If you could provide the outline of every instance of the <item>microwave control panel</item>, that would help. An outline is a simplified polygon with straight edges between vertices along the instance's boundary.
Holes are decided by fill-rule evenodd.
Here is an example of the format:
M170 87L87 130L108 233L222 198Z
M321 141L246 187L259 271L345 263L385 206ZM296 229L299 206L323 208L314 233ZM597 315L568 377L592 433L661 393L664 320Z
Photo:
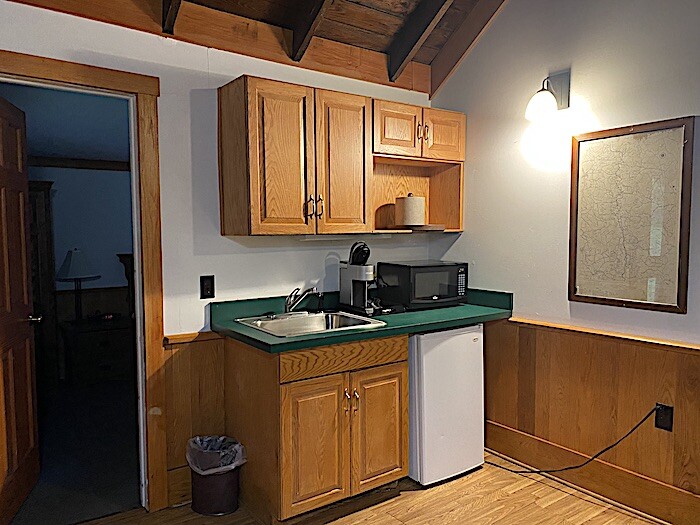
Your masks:
M459 268L458 273L458 295L462 296L466 295L466 279L465 268L461 267L463 268Z

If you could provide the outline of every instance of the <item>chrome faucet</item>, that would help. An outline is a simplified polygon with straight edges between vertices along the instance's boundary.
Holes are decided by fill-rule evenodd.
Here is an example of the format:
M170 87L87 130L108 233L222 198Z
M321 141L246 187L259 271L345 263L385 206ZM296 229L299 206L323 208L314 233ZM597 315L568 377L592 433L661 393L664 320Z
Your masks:
M302 292L300 292L300 288L296 288L286 297L285 302L285 313L289 313L293 311L308 295L315 294L320 295L315 286L305 290Z

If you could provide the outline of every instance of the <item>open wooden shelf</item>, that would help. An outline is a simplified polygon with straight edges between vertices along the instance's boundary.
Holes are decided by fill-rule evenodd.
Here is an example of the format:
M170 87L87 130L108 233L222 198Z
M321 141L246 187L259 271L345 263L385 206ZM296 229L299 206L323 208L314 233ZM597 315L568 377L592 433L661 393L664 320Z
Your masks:
M405 196L409 193L426 198L426 224L444 224L447 232L461 232L463 228L462 210L463 194L463 163L427 159L375 154L370 190L374 218L375 231L396 233L401 232L411 233L412 230L395 226L395 201L397 197Z

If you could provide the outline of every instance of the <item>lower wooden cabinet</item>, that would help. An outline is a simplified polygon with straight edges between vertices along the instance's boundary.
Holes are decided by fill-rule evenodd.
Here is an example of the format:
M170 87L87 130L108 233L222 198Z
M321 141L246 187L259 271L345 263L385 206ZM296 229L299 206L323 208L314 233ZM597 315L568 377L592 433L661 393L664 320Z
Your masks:
M336 374L330 376L281 385L281 451L282 517L292 516L339 500L351 495L349 474L350 454L350 430L347 374Z
M408 365L404 362L355 372L350 375L353 405L351 423L352 444L351 449L351 491L353 495L375 488L407 475L408 461Z
M408 336L362 341L272 355L227 338L225 378L226 412L226 433L240 440L248 450L248 461L241 471L241 498L244 505L264 523L274 523L372 489L406 476L408 472Z

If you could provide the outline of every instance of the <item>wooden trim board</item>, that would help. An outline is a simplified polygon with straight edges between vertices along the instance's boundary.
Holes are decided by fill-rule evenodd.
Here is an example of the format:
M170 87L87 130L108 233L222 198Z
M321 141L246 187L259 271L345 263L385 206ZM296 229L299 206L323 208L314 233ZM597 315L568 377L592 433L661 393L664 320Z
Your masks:
M660 339L649 337L589 328L579 326L548 322L517 317L511 317L508 321L523 325L528 325L561 330L566 330L589 334L622 339L671 347L679 351L687 350L692 351L700 350L700 344L688 343L680 341L668 340Z
M70 62L5 51L0 51L0 75L43 83L77 86L135 95L139 169L139 189L141 224L141 263L143 287L144 327L144 339L146 358L146 413L148 501L149 510L158 510L168 506L168 485L166 461L166 432L164 415L165 387L163 367L164 362L163 341L163 304L159 159L158 153L157 100L159 93L159 82L157 78Z
M291 59L288 52L292 37L289 30L188 2L182 2L173 33L169 38L274 62L354 79L426 93L430 92L430 66L411 61L395 83L389 79L386 54L316 37L312 38L307 51L298 63ZM70 14L162 36L161 0L144 0L137 2L129 0L92 1L75 0L11 0L16 2Z
M165 346L198 342L222 339L225 337L215 332L205 331L204 332L186 333L180 334L166 335L163 340L163 345Z
M114 92L137 94L145 94L159 96L159 79L154 77L87 65L3 50L0 50L0 73L16 77L47 81L51 83L60 83L91 88L103 89Z
M700 513L700 496L678 488L632 472L597 459L583 468L552 475L643 512L678 525L695 524ZM590 457L569 449L498 423L486 420L486 447L539 469L550 469L579 463Z

